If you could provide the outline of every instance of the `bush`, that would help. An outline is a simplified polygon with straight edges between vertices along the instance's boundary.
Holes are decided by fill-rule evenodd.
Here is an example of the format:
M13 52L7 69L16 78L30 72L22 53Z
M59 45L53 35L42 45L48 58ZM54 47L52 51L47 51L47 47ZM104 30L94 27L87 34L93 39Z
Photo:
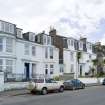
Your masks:
M59 76L55 76L52 78L56 81L60 81L60 77Z
M96 77L104 77L105 75L105 73L101 72L97 74L96 73Z

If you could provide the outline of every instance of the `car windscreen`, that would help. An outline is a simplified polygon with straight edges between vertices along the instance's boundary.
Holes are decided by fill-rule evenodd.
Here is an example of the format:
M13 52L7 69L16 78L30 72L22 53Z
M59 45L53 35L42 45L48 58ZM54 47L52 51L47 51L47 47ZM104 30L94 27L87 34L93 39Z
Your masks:
M34 79L33 81L36 83L44 83L44 79Z

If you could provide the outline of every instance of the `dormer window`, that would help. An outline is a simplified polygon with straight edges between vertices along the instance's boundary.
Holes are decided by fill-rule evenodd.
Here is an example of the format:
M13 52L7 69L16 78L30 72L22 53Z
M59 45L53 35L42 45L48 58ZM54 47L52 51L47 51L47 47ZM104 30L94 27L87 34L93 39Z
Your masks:
M35 41L35 33L29 32L29 40L31 41Z
M17 28L16 30L17 34L17 37L22 38L22 29Z
M51 44L51 37L49 35L47 38L47 43L48 45Z
M16 33L14 33L15 31L15 25L4 21L0 21L0 31L7 33L14 34Z
M47 40L46 39L46 35L44 35L43 38L43 44L46 44Z
M71 40L71 46L74 46L74 42L75 41Z
M82 42L79 43L80 48L84 47L83 46Z

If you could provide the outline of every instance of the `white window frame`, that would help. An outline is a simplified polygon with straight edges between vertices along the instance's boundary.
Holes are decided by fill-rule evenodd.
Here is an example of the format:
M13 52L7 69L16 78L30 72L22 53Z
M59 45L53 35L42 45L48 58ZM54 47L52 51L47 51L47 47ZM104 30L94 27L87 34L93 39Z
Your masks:
M7 59L6 60L6 71L4 72L11 73L13 72L13 60Z
M4 38L0 37L0 41L1 39L0 44L0 52L4 51L3 50L3 39Z
M49 73L48 68L48 64L45 64L45 75L48 75ZM47 74L46 72L47 69Z
M79 42L79 47L82 48L83 48L83 43L81 42Z
M64 68L62 67L60 67L60 73L63 73L64 72Z
M43 44L47 44L47 38L45 34L43 37Z
M48 47L45 47L45 57L47 60L48 56Z
M32 46L32 56L35 56L36 54L36 46Z
M47 45L50 45L51 43L51 37L49 36L47 36Z
M0 71L3 71L3 59L0 59Z
M6 52L11 53L13 52L13 39L11 38L6 38Z
M74 40L72 38L70 42L72 47L73 45L74 47Z
M74 71L74 64L71 64L70 72L73 73Z
M50 47L49 49L50 55L50 59L53 59L54 55L53 57L54 53L53 55L54 52L53 47Z
M28 43L25 43L24 46L24 53L25 55L29 55L29 47L30 47Z
M54 65L52 64L50 64L50 73L51 75L54 74Z
M73 61L74 61L74 53L72 52L70 52L70 60Z

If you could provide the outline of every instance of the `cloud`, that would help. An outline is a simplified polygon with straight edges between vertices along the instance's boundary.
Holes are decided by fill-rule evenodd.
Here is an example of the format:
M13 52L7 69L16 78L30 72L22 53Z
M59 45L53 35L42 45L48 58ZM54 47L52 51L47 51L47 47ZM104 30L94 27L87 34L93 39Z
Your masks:
M48 31L50 26L54 26L58 31L58 34L65 36L79 37L80 35L85 36L90 39L88 40L93 40L97 41L102 39L103 38L105 33L104 28L105 22L101 22L105 20L105 0L62 0L30 0L9 0L3 1L5 0L0 0L0 5L1 3L0 10L0 18L3 20L12 22L16 24L17 24L18 27L23 28L24 32L28 31L39 32L43 30L47 30L48 33Z

